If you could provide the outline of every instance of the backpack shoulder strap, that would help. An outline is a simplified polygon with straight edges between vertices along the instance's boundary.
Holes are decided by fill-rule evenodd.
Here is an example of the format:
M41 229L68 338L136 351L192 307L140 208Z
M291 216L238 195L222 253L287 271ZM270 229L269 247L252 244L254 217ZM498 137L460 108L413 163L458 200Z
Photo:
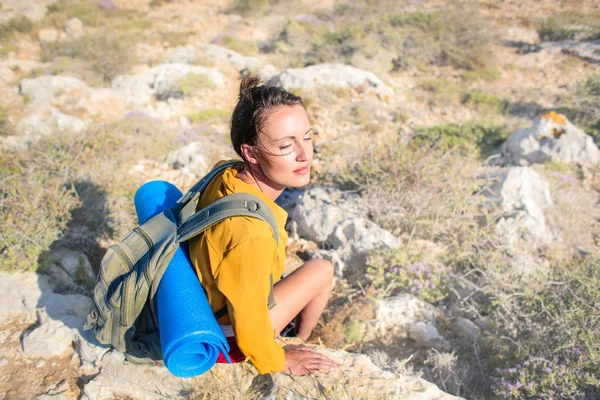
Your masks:
M244 216L261 219L266 222L271 226L275 240L278 245L279 235L276 220L272 212L266 204L259 198L253 195L245 193L234 193L221 198L200 210L183 223L177 230L177 242L182 242L188 240L197 235L209 227L227 218L238 216Z
M236 164L241 164L241 161L230 161L216 167L207 174L201 179L181 197L173 207L174 210L180 224L186 221L189 217L195 213L198 197L203 193L205 189L215 176L229 167Z

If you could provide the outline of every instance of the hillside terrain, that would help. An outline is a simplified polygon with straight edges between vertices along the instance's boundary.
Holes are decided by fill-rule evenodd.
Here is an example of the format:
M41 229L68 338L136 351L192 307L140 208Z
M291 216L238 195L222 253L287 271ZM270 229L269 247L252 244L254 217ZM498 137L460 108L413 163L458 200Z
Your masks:
M600 4L594 0L451 0L301 0L4 0L0 5L0 288L0 397L21 399L78 398L336 398L600 399L600 69ZM301 96L316 133L311 185L299 190L286 190L278 201L288 213L287 273L314 256L331 260L337 270L332 299L309 343L344 365L330 377L259 376L251 365L219 366L193 380L176 379L163 369L124 365L120 355L101 345L82 328L102 254L136 225L133 194L145 182L161 178L186 191L219 160L233 158L228 129L241 78L252 74Z

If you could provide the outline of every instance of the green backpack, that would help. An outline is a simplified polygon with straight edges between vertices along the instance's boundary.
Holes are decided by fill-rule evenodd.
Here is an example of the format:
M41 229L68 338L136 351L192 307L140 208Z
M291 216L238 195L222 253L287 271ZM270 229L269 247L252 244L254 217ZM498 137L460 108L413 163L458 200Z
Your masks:
M91 311L84 326L86 330L93 329L96 337L101 343L110 345L125 355L127 360L136 363L148 363L162 365L162 355L156 310L155 297L161 279L175 252L181 243L197 235L214 224L231 217L242 216L257 218L270 224L275 240L279 239L277 224L273 213L263 201L254 195L239 193L235 193L224 197L196 212L195 209L201 195L213 177L226 168L240 162L229 162L215 168L204 177L179 199L175 205L150 219L130 232L121 242L111 246L103 257L96 284L93 291L93 303ZM226 307L214 313L216 320L226 313Z

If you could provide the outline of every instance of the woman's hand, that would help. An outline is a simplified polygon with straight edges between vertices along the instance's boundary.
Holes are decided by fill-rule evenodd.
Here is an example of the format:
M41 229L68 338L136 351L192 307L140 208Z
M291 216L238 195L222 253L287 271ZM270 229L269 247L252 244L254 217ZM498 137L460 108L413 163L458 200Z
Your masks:
M321 375L327 373L332 369L338 366L334 361L313 350L312 347L291 345L284 347L286 363L282 373L294 375L306 375L310 374L317 375Z

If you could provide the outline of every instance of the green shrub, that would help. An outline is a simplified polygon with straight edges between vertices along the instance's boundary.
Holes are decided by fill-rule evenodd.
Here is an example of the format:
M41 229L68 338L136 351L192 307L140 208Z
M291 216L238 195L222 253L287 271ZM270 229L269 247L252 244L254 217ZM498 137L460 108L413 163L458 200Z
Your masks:
M355 55L368 59L378 59L382 67L399 69L412 64L425 63L471 69L485 65L490 55L490 44L493 38L489 25L485 23L475 9L469 6L449 4L443 12L407 12L389 2L383 1L357 1L337 3L333 9L314 14L315 19L302 21L291 19L272 42L263 47L265 51L286 53L290 60L291 65L299 67L324 62L340 62L352 64Z
M251 41L247 41L241 40L234 36L230 35L223 36L222 42L223 46L227 47L235 51L244 55L248 55L249 56L254 55L258 52L258 48L255 42Z
M220 119L228 117L231 112L220 109L210 108L208 109L201 110L188 115L189 120L194 124L201 122L210 120L215 119Z
M182 31L184 32L176 31L159 31L161 41L166 43L169 47L173 47L182 46L186 44L188 39L193 33L193 31Z
M0 24L0 39L4 39L10 36L14 32L26 33L31 31L33 29L33 25L32 21L28 18L24 16L17 16L19 17L14 17L4 23Z
M277 1L269 0L232 0L232 11L245 15L264 15L269 11L271 7Z
M344 323L343 327L344 333L344 337L346 344L361 344L364 338L365 334L365 328L364 323L356 319L352 319Z
M82 142L73 142L63 137L50 137L26 151L17 153L9 150L0 150L0 164L3 178L0 182L0 189L4 195L0 212L0 221L2 241L0 245L0 270L7 271L36 270L39 256L58 238L67 225L70 211L79 204L76 193L68 187L68 173L77 167L69 158L71 151L80 146Z
M135 39L131 36L113 36L102 33L97 34L88 34L77 40L65 42L59 42L48 45L43 51L43 61L50 61L58 57L68 57L75 60L81 60L88 63L90 68L105 82L109 82L116 76L127 72L136 61L134 49Z
M575 31L568 27L564 25L555 19L550 18L539 21L537 29L539 36L542 41L558 41L574 39L575 35Z
M501 77L501 72L497 69L493 67L487 67L483 68L479 68L471 70L463 71L462 74L462 78L467 82L473 82L481 80L486 81L492 81L497 79Z
M442 263L426 260L422 253L413 258L400 249L376 251L369 255L366 278L375 286L381 296L392 296L400 292L407 292L428 302L435 303L446 298L449 292L450 269Z
M0 136L5 136L10 134L11 130L9 120L8 110L4 107L0 107Z
M463 104L467 106L483 113L503 113L507 106L507 103L499 97L495 95L489 93L473 91L469 91L464 94L462 100Z
M486 126L478 124L466 124L464 125L448 124L418 130L418 134L412 140L412 145L420 147L424 146L441 150L442 151L455 151L463 154L467 154L474 151L478 152L481 158L485 158L493 154L509 135L509 132L502 127L498 126Z
M171 91L181 92L184 96L188 96L193 94L203 89L213 88L214 84L206 75L202 74L189 73L186 76L179 79L172 83Z
M537 20L537 30L541 40L546 41L575 40L579 41L594 40L600 38L600 13L596 11L585 12L575 11L569 11L565 12L557 13L548 18Z
M489 287L498 306L493 308L490 318L495 328L487 339L488 349L492 354L489 366L500 365L494 372L492 389L498 397L512 399L537 398L594 398L600 395L600 316L596 307L600 302L600 258L574 258L569 262L552 265L539 280L539 284L510 289L505 283L495 281Z

